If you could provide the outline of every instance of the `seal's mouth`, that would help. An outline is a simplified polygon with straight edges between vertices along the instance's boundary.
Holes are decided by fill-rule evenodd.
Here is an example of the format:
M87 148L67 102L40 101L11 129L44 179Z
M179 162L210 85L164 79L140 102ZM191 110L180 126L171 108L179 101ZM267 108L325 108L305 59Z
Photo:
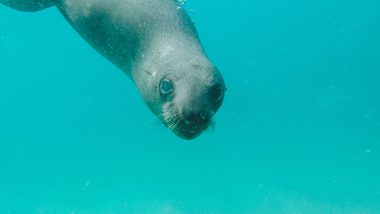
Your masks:
M186 120L181 120L181 121L178 126L171 130L175 133L175 134L184 139L189 140L193 139L197 137L204 131L208 128L210 124L210 120L205 121L201 122L197 122L191 121L184 119Z
M212 118L210 114L205 114L185 116L174 112L165 112L161 118L164 124L178 136L182 138L182 139L189 140L193 139L199 136L203 131L207 130L210 125L211 123L212 125Z

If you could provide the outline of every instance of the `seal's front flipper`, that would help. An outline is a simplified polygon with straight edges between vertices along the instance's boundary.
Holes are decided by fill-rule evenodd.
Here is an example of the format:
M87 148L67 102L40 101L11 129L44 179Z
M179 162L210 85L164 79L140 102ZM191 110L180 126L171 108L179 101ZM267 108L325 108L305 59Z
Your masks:
M29 12L33 12L37 11L42 10L49 7L54 5L57 0L0 0L0 3L21 11Z

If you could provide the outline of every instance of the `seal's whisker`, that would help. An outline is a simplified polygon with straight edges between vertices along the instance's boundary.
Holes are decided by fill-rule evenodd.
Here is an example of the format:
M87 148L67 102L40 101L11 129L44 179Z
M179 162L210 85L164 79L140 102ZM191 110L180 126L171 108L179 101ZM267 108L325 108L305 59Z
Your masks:
M164 126L163 125L161 121L157 119L157 120L152 119L149 124L151 126L149 127L156 128Z
M172 129L176 129L178 125L181 121L180 119L177 119L177 121L172 128Z
M163 125L161 121L165 121L168 125L170 123L167 121L171 119L168 119L170 115L170 112L166 111L167 112L164 112L158 115L153 116L149 121L150 126L154 127L158 127L162 125Z
M153 116L153 117L149 119L148 124L151 127L161 127L163 125L161 121L164 119L162 116L158 115L159 116Z
M159 121L159 117L157 116L153 116L153 117L149 119L148 124L151 125Z
M163 113L158 115L153 118L157 119L163 119L165 117L166 113L167 112L163 112Z
M215 125L216 127L215 122L214 120L211 120L208 129L207 127L207 131L209 131L213 133L215 130Z
M177 121L179 120L174 117L172 117L169 124L169 129L173 129L177 124L178 122Z
M173 128L174 124L173 122L172 124L170 124L168 128L171 129Z
M169 125L170 124L172 120L170 116L171 116L170 112L166 111L167 112L164 112L161 114L157 116L157 118L163 121L167 124L168 127Z
M170 129L175 129L178 124L180 120L180 118L175 114L173 110L167 110L169 111L165 111L165 113L163 115L164 118L163 119L166 123L167 127Z
M182 129L183 127L183 120L179 119L179 122L176 127L178 129Z

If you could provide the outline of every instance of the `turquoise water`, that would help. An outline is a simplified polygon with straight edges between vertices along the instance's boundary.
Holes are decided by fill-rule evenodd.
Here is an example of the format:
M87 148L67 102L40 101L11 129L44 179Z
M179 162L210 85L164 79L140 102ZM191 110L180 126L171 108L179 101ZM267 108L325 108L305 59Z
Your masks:
M31 214L35 213L80 214L104 213L163 214L380 214L380 2L372 0L314 1L191 0L186 7L191 13L208 54L223 73L228 89L224 105L216 116L216 128L193 141L183 141L164 128L146 107L131 80L85 43L54 8L37 13L22 13L0 5L0 213Z

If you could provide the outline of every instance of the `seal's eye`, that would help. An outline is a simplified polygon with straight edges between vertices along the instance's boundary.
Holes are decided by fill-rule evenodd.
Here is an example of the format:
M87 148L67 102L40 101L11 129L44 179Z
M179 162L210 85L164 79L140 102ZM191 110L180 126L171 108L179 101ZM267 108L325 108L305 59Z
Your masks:
M209 97L216 105L218 109L222 103L224 96L224 91L225 91L223 87L222 86L218 84L211 87L209 91Z
M160 83L159 90L160 90L160 94L163 96L165 96L171 93L174 89L172 81L168 79L162 79Z

